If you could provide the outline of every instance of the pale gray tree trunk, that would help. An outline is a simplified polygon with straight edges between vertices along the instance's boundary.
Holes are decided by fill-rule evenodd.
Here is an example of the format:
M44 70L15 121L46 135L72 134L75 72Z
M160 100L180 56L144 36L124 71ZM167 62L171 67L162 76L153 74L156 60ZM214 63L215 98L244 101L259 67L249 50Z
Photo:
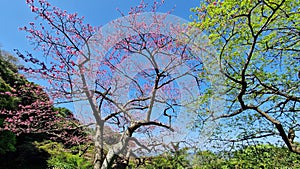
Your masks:
M94 142L95 146L95 150L94 165L94 169L100 169L101 167L104 155L104 146L103 142L104 138L103 137L104 123L99 123L101 124L97 124L96 127L95 140Z
M122 138L120 142L112 146L109 150L103 162L101 169L108 169L112 164L114 160L115 155L119 155L123 153L128 144L129 137L127 136L126 138Z

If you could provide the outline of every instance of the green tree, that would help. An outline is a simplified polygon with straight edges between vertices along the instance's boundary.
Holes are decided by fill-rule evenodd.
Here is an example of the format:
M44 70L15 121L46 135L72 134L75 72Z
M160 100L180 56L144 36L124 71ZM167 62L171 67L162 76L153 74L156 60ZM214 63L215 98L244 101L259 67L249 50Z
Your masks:
M238 142L246 142L253 139L259 141L268 137L282 140L290 151L300 154L300 148L294 143L295 132L299 131L299 114L300 108L299 77L300 27L300 4L299 0L245 0L237 1L231 0L217 1L205 0L200 6L192 9L197 17L191 24L208 34L211 44L215 49L214 59L218 60L219 64L219 70L222 74L224 78L225 100L226 105L225 110L214 114L215 120L219 119L220 126L218 131L222 136L217 134L215 139L232 143ZM213 91L208 89L202 98L202 104L207 102Z

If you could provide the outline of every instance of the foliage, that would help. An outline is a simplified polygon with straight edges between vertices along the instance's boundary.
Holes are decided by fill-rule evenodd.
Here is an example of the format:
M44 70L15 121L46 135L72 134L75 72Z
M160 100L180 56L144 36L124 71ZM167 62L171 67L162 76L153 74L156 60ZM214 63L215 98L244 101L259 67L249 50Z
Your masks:
M17 149L13 152L6 152L6 154L0 155L0 160L1 166L0 168L11 169L43 169L47 168L47 164L46 161L48 157L49 159L49 154L45 152L38 149L37 148L31 141L26 141L24 140L21 144L18 139L17 145L16 143L15 148Z
M222 141L222 143L232 143L241 142L252 139L259 141L268 137L274 137L283 141L290 151L300 153L300 148L294 144L294 136L292 131L299 131L299 113L300 109L299 76L299 49L300 45L299 36L300 31L299 22L300 15L299 11L300 4L298 0L282 0L278 1L270 0L246 0L236 1L232 0L218 1L205 0L199 7L192 9L197 17L191 25L204 31L209 37L211 46L214 46L215 52L213 59L218 60L219 64L219 70L222 74L224 79L224 84L217 86L225 89L223 98L226 103L226 107L218 112L214 112L215 120L219 119L220 129L213 139ZM214 91L210 89L207 93L203 95L202 104L207 103L208 99ZM202 78L208 80L204 75Z
M9 93L12 92L13 88L13 83L17 80L15 76L13 76L17 71L17 67L3 59L6 58L1 56L0 59L0 91L2 96L0 99L1 104L0 105L0 109L5 109L3 108L10 110L17 106L17 104L20 100L19 98L12 96L6 95L2 95L6 93L5 92Z
M92 164L91 159L87 159L80 153L84 153L85 152L78 151L78 147L74 147L69 149L65 149L63 145L60 143L48 141L40 143L36 142L35 143L38 148L39 148L47 152L51 155L49 159L47 160L48 166L53 168L60 169L87 169L92 167Z
M13 60L14 57L2 51L0 51L0 93L10 92L14 89L10 86L14 80L11 75L15 73L17 69L15 65L11 64L7 61L5 60ZM16 136L10 131L0 131L0 154L4 154L11 151L15 151L16 150L15 146L16 142ZM3 96L1 97L0 98L0 111L4 109L6 109L10 110L14 108L19 100L17 97ZM4 122L4 117L0 115L0 128L3 128Z
M131 168L152 169L177 169L182 168L205 169L236 169L249 168L253 169L264 168L268 169L279 168L299 168L300 161L300 157L296 153L292 153L286 148L273 145L269 144L262 144L256 145L248 146L238 150L234 150L215 153L207 150L203 151L199 151L195 153L188 153L187 149L180 149L177 153L173 152L165 153L160 155L149 157L142 158L138 160L136 159L131 161L130 166Z
M0 134L0 154L4 154L11 151L15 151L16 150L15 146L16 142L16 138L15 134L9 131L2 131Z
M254 146L249 146L244 148L244 149L237 151L233 153L233 157L229 159L226 163L226 166L229 168L263 168L299 168L300 166L300 158L298 154L292 153L286 148L282 147L278 147L271 145L256 145Z
M191 164L188 158L187 148L184 148L180 149L175 149L174 151L166 152L162 154L156 156L140 158L140 159L130 163L130 166L134 168L149 169L158 169L156 168L163 169L182 169L189 168Z
M200 151L196 153L193 158L193 168L198 169L215 169L222 168L223 165L224 167L225 160L224 156L223 156L220 154L216 154L212 152L208 151Z
M146 164L145 167L141 167L141 168L150 169L155 169L159 168L164 169L184 169L189 166L188 161L187 161L185 156L183 155L177 155L167 154L166 152L166 154L155 157L151 159L151 161Z
M193 168L198 169L209 169L213 168L218 169L220 168L225 169L233 168L235 169L250 168L255 169L264 168L268 169L275 168L299 168L300 157L295 153L291 153L287 148L283 147L279 147L274 145L268 144L261 144L259 145L254 145L245 147L239 150L233 151L229 151L216 154L209 151L202 151L198 152L194 155L194 159Z

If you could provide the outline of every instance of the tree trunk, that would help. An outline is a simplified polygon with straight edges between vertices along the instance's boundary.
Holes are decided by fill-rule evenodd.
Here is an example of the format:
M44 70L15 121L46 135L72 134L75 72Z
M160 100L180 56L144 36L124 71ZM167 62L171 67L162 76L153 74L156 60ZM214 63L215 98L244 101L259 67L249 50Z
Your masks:
M113 163L115 155L119 155L125 151L123 150L127 147L129 138L128 137L126 138L122 138L120 142L112 146L109 150L103 162L101 169L106 169L110 168Z
M94 142L95 146L95 150L94 165L94 169L100 169L101 167L102 161L103 163L104 154L103 137L103 135L104 123L100 123L102 124L97 124L96 127L95 140Z

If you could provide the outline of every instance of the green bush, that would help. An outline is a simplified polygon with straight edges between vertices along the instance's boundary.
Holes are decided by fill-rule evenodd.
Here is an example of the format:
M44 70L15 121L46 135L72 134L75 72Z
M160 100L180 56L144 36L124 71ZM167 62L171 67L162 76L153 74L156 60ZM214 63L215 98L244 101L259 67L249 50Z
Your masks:
M287 148L283 147L277 147L273 145L269 145L268 144L264 145L261 145L249 146L241 150L234 152L234 156L230 159L228 160L227 165L230 168L234 168L238 169L243 168L254 168L252 169L258 168L256 169L263 168L287 168L287 166L290 168L300 168L300 156L294 153L290 152Z
M218 154L213 153L209 151L202 151L198 152L195 156L193 167L195 169L245 169L243 168L259 169L263 168L268 169L281 168L279 169L292 168L300 168L300 155L290 152L287 148L283 147L278 147L274 145L266 144L262 144L260 145L256 145L248 146L242 149L231 152L225 152Z
M0 154L4 154L8 152L14 151L16 150L15 146L16 142L16 138L15 134L9 131L4 131L0 132Z
M143 166L139 166L138 168L143 169L185 169L190 168L190 166L189 161L187 157L188 155L187 150L189 149L182 148L184 149L179 149L178 145L175 145L175 151L170 152L166 153L153 157L149 157L148 160L146 160L144 165ZM135 166L131 164L134 168Z
M51 155L49 159L47 161L49 167L57 169L88 169L92 168L92 164L91 161L82 156L81 157L77 150L79 148L77 147L73 147L73 151L74 152L72 152L72 149L65 149L61 143L54 142L48 141L46 141L41 143L35 142L38 148L42 149L47 152ZM76 154L72 153L77 152Z

